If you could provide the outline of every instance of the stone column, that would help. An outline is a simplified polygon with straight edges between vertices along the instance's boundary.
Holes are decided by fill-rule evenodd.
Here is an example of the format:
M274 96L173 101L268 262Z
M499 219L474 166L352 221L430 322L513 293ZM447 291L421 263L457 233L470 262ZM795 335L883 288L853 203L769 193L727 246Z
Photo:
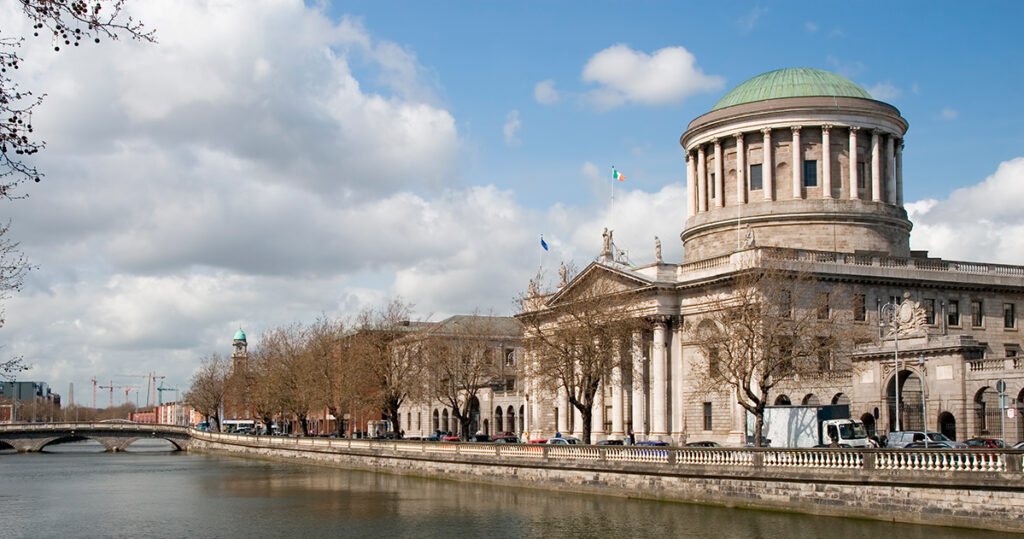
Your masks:
M556 423L556 432L566 433L568 429L568 409L569 405L568 400L568 396L565 388L561 387L558 390L558 396L557 400L558 406L558 413Z
M701 145L698 147L697 162L698 205L698 212L704 212L708 210L708 187L706 169L706 159L704 147Z
M831 125L822 125L822 144L821 148L822 154L822 198L832 198L831 156L831 148L830 133Z
M583 427L583 422L582 415L579 410L573 405L569 404L569 407L572 412L573 421L572 426L572 435L576 437L582 437Z
M696 215L696 200L695 171L694 172L695 163L689 151L687 149L685 158L686 164L686 177L687 199L687 216L692 217Z
M660 316L654 323L653 338L651 356L651 376L652 380L651 389L651 435L659 437L668 435L667 422L666 392L667 386L667 358L665 342L666 338L666 320Z
M858 159L858 151L857 132L860 128L851 125L849 135L849 187L850 199L859 199Z
M645 433L645 390L647 385L644 379L644 372L642 346L642 334L638 331L634 331L633 336L631 349L632 377L632 387L631 412L633 428L634 433L639 436Z
M744 136L741 132L735 134L736 142L736 177L737 199L737 204L743 204L747 203L747 192L745 180L745 157Z
M896 198L895 189L896 191L896 185L894 171L895 170L894 163L895 158L894 153L894 141L895 137L889 134L886 138L885 170L886 192L886 201L891 204L895 204Z
M872 201L879 202L882 200L881 195L881 160L880 133L877 129L872 131L871 143L872 159L871 163L872 179L871 185L872 187Z
M771 135L771 128L762 128L763 138L762 180L765 200L772 200L774 191L772 158Z
M604 427L605 417L605 403L604 394L606 385L602 379L595 395L594 401L594 405L592 409L592 434L598 434L603 436L605 433Z
M904 145L903 139L901 138L898 145L896 145L895 165L895 186L896 196L895 200L898 207L903 207L903 189L902 166L902 153Z
M792 142L791 146L792 150L792 156L791 160L792 164L792 178L793 198L798 199L803 198L802 173L802 149L800 139L800 131L802 126L791 126L792 136Z
M621 343L616 342L610 382L612 390L612 405L611 416L612 428L611 437L621 439L624 434L624 403L623 381L621 363Z
M725 203L724 182L724 169L723 156L721 141L718 137L714 139L715 162L715 175L717 207L724 207Z

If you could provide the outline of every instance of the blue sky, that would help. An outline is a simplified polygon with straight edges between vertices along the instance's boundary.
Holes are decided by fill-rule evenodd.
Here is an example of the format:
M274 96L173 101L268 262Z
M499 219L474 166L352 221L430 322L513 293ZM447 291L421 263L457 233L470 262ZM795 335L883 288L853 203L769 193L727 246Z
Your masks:
M118 382L122 373L156 372L182 388L205 354L230 353L231 337L241 325L255 346L266 329L323 315L344 318L396 296L414 304L417 318L434 320L476 310L510 315L514 298L538 271L539 233L551 244L541 273L550 286L560 260L584 268L598 253L605 225L638 265L652 261L654 235L662 239L666 262L681 262L685 170L679 138L691 120L709 110L729 89L760 73L786 67L814 67L842 74L900 110L909 123L904 156L905 201L915 227L911 246L947 258L1024 265L1024 135L1020 129L1024 76L1019 31L1022 3L884 2L305 2L298 0L147 0L130 3L133 13L157 31L159 43L109 42L55 54L46 38L27 40L19 82L48 96L32 120L48 148L36 157L47 178L24 188L29 199L4 204L13 235L36 266L22 292L5 303L7 322L0 330L3 353L21 355L34 367L21 378L47 381L62 393L74 381L80 403L92 377ZM14 2L0 8L0 29L28 35L28 26ZM611 166L628 176L617 188L614 214L608 214Z

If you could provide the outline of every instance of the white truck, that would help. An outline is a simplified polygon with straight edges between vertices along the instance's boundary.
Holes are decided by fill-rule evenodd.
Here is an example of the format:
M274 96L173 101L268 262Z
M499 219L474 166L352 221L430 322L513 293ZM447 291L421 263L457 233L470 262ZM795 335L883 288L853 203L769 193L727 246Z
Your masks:
M834 437L841 447L866 447L870 445L864 424L858 420L850 419L849 405L815 405L811 406L769 406L765 408L762 438L767 440L770 447L807 448L828 446ZM756 417L748 411L746 425L746 435L748 440L753 440Z

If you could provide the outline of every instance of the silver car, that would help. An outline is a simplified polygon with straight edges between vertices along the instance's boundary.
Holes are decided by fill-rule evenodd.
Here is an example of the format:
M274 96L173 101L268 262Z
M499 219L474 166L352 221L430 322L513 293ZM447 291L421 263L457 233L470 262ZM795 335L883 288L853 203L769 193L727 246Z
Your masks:
M935 442L941 442L947 444L949 448L962 449L968 446L962 442L953 441L941 433L937 432L911 431L899 431L897 432L890 432L887 439L887 447L892 448L903 448L916 441L925 444L929 444Z

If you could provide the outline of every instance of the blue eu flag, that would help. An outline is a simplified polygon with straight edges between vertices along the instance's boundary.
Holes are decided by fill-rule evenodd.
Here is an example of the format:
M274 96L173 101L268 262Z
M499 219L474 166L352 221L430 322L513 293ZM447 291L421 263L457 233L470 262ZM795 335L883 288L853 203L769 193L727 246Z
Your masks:
M542 236L540 241L542 248L546 251L550 250L549 249L547 244L544 240Z

